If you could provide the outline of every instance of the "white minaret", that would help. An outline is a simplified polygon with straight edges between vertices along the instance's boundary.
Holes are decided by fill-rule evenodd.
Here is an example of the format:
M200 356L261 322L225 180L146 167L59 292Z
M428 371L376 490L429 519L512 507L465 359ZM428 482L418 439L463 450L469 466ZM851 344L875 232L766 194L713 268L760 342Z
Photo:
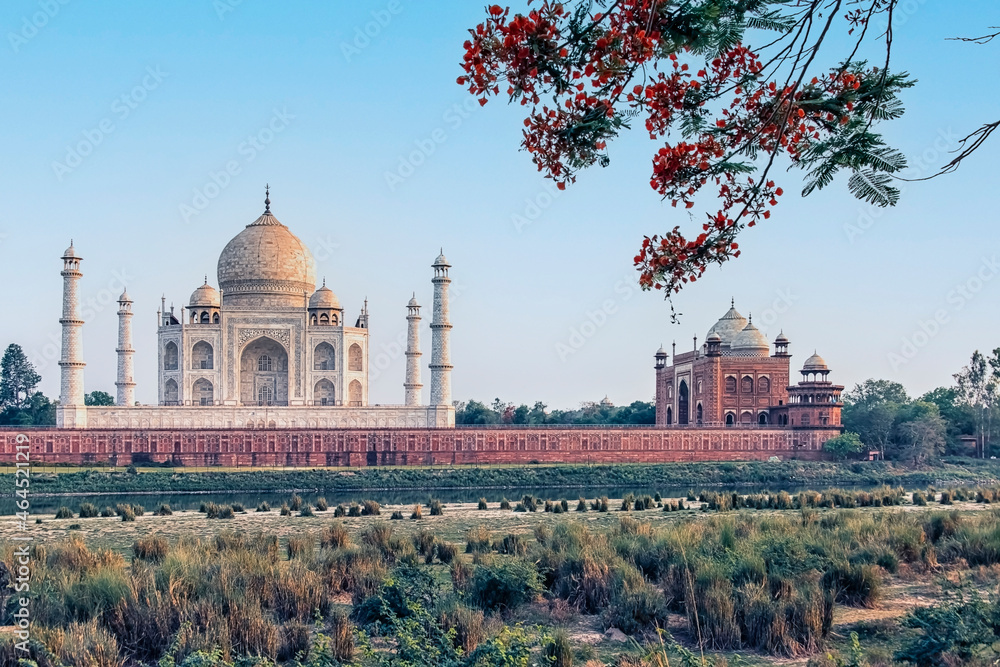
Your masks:
M433 263L434 275L432 282L434 286L432 332L432 347L430 368L431 374L430 404L434 406L452 406L451 383L450 342L450 331L452 327L449 320L448 286L451 282L447 272L450 267L441 249L441 253Z
M131 320L133 315L132 308L132 302L125 290L118 300L119 308L118 312L119 324L118 347L116 351L118 356L117 379L116 383L117 391L117 399L116 404L120 406L131 406L135 404L134 392L135 382L134 382L132 337Z
M59 365L61 369L60 404L57 413L57 422L59 427L76 428L86 426L86 411L84 407L84 384L83 379L84 367L82 345L82 320L79 311L78 283L82 275L79 268L82 258L77 255L71 240L71 246L63 253L64 270L60 273L63 277L63 299L62 316L59 321L62 327L62 350Z
M405 406L420 406L422 385L420 381L420 359L421 355L419 342L420 308L414 294L407 306L408 314L406 318L408 323L408 330L406 356L406 374L404 383L405 395Z

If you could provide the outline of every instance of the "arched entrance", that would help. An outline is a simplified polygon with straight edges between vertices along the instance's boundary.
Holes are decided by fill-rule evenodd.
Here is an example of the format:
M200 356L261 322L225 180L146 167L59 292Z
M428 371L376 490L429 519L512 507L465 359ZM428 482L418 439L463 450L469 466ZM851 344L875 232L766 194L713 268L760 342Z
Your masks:
M289 385L288 378L288 354L282 345L268 337L262 337L249 342L242 352L240 364L240 400L243 405L287 405Z
M678 406L677 423L680 425L687 425L689 422L689 389L686 380L681 380L678 393Z

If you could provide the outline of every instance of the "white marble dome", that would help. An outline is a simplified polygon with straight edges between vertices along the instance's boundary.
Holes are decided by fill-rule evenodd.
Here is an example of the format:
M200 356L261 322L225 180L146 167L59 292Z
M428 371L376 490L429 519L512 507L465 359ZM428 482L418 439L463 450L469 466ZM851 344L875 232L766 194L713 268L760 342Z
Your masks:
M309 301L309 308L320 309L340 309L340 305L339 300L333 291L324 284L314 292Z
M732 345L734 340L746 326L749 321L736 311L732 306L715 325L713 325L706 336L706 339L713 334L718 334L723 345Z
M804 363L802 371L806 372L815 372L826 371L828 370L828 366L824 359L814 351L814 354L807 358Z
M206 283L196 289L192 294L190 298L189 305L193 307L202 307L219 308L221 304L219 292L213 287L209 285Z
M264 213L231 240L220 255L218 266L218 280L226 305L275 306L303 306L304 296L314 292L316 280L314 259L305 244L272 215L268 206Z
M731 349L734 355L747 356L768 356L770 352L770 346L766 337L750 321L733 340L731 345Z

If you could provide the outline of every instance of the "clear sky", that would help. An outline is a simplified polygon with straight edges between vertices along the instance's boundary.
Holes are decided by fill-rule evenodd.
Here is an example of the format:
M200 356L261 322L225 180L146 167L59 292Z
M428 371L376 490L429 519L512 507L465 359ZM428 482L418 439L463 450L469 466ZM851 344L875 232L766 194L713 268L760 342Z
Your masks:
M456 83L465 34L485 13L480 2L349 2L8 0L0 4L0 198L0 343L19 342L39 367L45 393L57 397L61 254L72 237L84 261L86 390L115 391L116 299L125 283L134 301L137 399L156 401L155 315L162 294L179 309L206 274L214 285L217 257L227 241L262 212L264 182L271 183L272 211L315 253L319 270L353 319L369 298L373 369L372 402L402 403L403 359L392 347L404 330L405 305L413 291L425 307L424 360L429 362L430 266L441 245L452 264L454 398L534 402L567 409L607 395L617 404L653 397L653 354L661 343L687 351L728 308L730 299L773 339L782 328L792 342L793 367L817 349L833 368L832 380L849 386L870 376L899 380L915 395L950 381L974 350L999 347L1000 251L996 227L998 137L953 175L907 186L899 207L875 210L849 197L845 180L802 200L799 173L778 174L787 193L769 221L740 238L743 256L679 294L680 325L673 325L662 296L638 291L631 262L643 235L701 223L662 203L647 183L655 144L638 131L611 145L611 166L591 169L566 191L555 195L518 147L523 109L492 102L481 109ZM1000 113L995 83L1000 47L945 41L948 36L980 34L1000 21L996 0L904 0L896 21L893 60L921 81L903 96L909 113L884 131L922 175L945 163L958 138Z

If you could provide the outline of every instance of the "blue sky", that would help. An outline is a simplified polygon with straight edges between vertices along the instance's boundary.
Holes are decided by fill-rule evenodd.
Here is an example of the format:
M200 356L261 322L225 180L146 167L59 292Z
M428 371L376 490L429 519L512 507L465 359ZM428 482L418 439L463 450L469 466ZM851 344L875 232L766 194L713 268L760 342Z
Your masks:
M870 376L899 380L915 394L949 382L975 349L1000 347L998 237L995 220L997 138L952 176L907 185L900 206L875 210L849 197L844 180L803 200L799 173L778 174L786 194L771 219L740 239L743 256L685 290L675 299L682 323L673 325L661 296L636 290L631 262L643 235L701 223L662 203L647 183L655 144L637 131L610 145L611 166L589 170L566 192L554 192L518 147L523 110L493 101L482 109L455 84L466 29L480 21L484 7L476 2L264 2L260 0L143 1L11 0L0 6L0 62L5 100L0 109L0 313L0 343L21 343L40 369L46 394L58 395L59 256L72 237L84 259L86 390L115 390L116 298L125 283L134 301L137 398L155 401L155 315L162 294L179 308L207 274L213 284L218 255L227 241L261 213L264 182L272 184L272 209L315 253L319 270L353 319L367 296L371 313L373 402L402 402L403 361L394 349L411 292L429 307L431 263L442 245L452 264L454 398L546 403L564 409L608 395L616 404L653 397L652 354L661 343L687 351L728 308L730 298L773 339L782 328L792 342L793 367L816 349L830 363L835 381L849 386ZM883 131L922 175L945 163L958 138L998 115L1000 95L990 83L1000 45L975 46L944 39L977 33L1000 21L995 1L905 1L895 25L894 63L920 80L904 97L908 115ZM424 331L425 361L429 359L429 331Z

